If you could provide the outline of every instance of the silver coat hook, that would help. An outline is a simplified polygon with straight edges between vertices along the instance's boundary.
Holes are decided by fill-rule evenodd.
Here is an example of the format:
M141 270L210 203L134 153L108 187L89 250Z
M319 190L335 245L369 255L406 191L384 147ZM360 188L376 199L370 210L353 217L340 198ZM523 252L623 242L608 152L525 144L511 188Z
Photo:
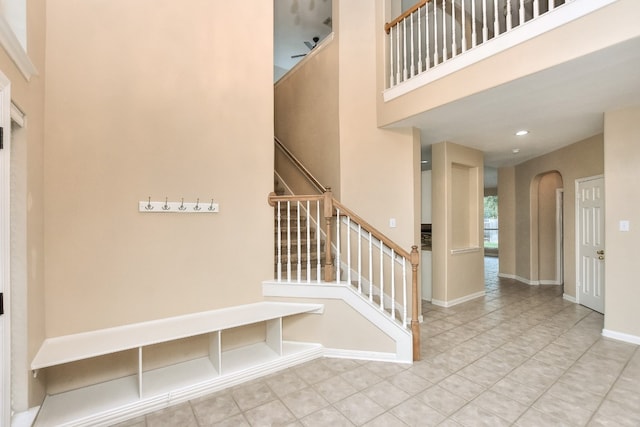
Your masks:
M214 205L214 200L212 197L211 201L211 205L208 208L209 211L213 211L215 210Z
M146 210L153 210L154 208L151 203L151 198L149 195L148 199L148 203L145 207Z
M182 211L186 210L186 207L184 205L184 198L181 199L181 204L178 208L178 210Z
M162 209L166 211L169 210L170 210L170 206L168 204L168 197L165 198L165 203L162 207Z
M199 207L199 199L198 197L195 205L193 208L194 211L200 211L201 209L201 207Z

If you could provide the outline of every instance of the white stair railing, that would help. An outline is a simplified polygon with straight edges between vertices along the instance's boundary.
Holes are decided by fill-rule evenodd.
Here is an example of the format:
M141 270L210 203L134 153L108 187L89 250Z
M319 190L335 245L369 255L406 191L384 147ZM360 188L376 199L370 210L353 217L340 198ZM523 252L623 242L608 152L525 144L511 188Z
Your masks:
M324 195L296 196L278 196L273 193L269 196L269 202L275 209L276 256L275 271L276 281L290 283L332 283L347 286L391 319L406 327L411 326L412 332L419 338L418 320L417 271L420 256L415 245L411 252L407 252L332 197L329 190ZM409 278L409 268L413 274Z
M388 88L396 86L500 35L509 32L523 24L549 12L561 5L578 0L421 0L397 18L384 26L388 37L387 49L389 69Z

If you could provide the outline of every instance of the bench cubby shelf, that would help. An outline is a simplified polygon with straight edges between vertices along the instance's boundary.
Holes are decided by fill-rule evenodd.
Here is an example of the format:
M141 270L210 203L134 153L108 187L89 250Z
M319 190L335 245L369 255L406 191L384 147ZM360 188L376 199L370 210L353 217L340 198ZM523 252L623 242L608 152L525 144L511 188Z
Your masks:
M46 397L36 421L36 426L59 426L106 425L227 387L322 355L322 346L318 344L283 341L282 318L307 313L321 314L324 308L323 304L305 304L274 302L260 302L250 304L203 312L46 339L33 360L30 368L36 373L40 369L124 351L138 351L137 374L104 382ZM150 370L144 370L143 356L145 347L201 335L208 335L208 356ZM222 335L226 329L266 322L265 341L222 351Z

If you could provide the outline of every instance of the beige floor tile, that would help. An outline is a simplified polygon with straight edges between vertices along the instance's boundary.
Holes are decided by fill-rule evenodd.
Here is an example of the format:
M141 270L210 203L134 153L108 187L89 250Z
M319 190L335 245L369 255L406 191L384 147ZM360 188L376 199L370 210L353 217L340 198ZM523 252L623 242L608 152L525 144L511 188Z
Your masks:
M516 421L529 407L517 401L491 390L488 390L479 395L472 403L477 406L496 415L505 420L512 423Z
M477 427L481 426L492 427L496 427L509 426L511 423L503 419L498 416L479 407L473 403L470 403L452 415L452 419L464 426L469 427Z
M485 387L475 383L455 373L439 383L438 385L452 393L468 401L473 399L485 390Z
M301 422L304 426L311 427L350 427L354 425L341 413L336 409L332 407L326 407L303 418Z
M268 426L289 424L295 422L296 418L286 407L280 400L274 400L270 402L244 412L246 418L252 427Z
M389 409L406 400L410 397L410 395L387 381L383 381L374 385L363 391L363 394L384 408Z
M450 415L458 410L467 403L467 400L448 391L437 385L428 389L416 397L421 401L445 415Z
M310 387L304 389L295 391L281 398L282 401L293 414L299 419L304 417L316 411L329 405L329 402L325 399L314 389Z
M381 415L370 421L365 424L364 423L364 427L404 427L408 425L389 412L386 412Z
M240 409L229 392L223 392L193 400L191 404L199 425L204 426L212 425L225 419L240 414Z
M325 399L331 403L336 402L356 393L358 390L341 377L340 376L336 376L313 385L313 386Z
M436 426L440 423L445 420L445 416L429 406L414 398L412 398L393 408L390 412L396 417L405 423L410 426Z
M348 420L357 425L361 425L371 420L385 412L385 409L379 405L362 393L358 393L349 397L334 404L333 406L341 412Z

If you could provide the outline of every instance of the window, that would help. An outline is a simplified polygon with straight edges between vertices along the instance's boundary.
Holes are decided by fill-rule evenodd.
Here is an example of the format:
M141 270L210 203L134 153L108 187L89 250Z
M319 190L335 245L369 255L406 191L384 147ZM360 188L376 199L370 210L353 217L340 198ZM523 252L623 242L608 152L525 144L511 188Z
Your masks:
M485 250L497 251L498 247L498 196L484 196L484 244Z

